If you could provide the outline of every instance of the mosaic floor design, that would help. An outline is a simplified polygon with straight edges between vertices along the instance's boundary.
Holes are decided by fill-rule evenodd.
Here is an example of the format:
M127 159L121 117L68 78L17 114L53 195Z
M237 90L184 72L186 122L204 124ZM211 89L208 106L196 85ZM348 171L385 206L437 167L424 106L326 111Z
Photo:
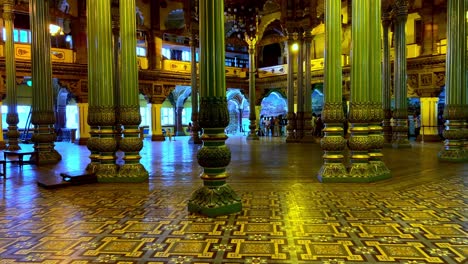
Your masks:
M117 184L90 185L50 191L42 191L33 199L18 199L14 206L3 203L0 215L0 263L150 263L154 264L165 263L325 263L466 263L468 254L467 209L466 203L467 195L462 179L456 177L445 182L420 186L409 190L390 192L347 191L335 192L320 191L304 188L286 191L241 191L244 209L241 213L215 218L207 218L187 213L186 206L190 192L185 188L174 187L161 190L149 190L146 184L137 184L130 190L125 190Z

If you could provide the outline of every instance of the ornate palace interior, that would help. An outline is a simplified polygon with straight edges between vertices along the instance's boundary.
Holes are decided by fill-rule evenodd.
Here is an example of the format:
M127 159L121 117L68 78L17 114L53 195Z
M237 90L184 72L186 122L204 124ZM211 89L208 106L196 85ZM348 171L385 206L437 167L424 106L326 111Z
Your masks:
M468 95L466 65L468 5L464 0L260 0L98 0L2 0L1 4L3 36L0 40L0 92L1 96L0 163L0 263L367 263L466 263L468 252L466 178L468 174Z

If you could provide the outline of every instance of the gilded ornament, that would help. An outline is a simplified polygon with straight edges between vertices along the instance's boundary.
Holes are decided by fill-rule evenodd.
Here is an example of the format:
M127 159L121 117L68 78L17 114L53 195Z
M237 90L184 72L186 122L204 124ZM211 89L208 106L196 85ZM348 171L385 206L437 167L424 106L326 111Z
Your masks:
M199 121L199 125L204 128L214 128L227 127L229 123L229 114L227 106L227 102L226 97L202 97L200 102Z
M223 145L218 147L207 147L205 146L201 148L197 154L197 158L199 165L203 167L214 168L219 168L228 166L231 160L231 152L227 146Z
M124 137L120 140L119 144L119 148L121 151L128 152L140 152L143 147L143 142L140 138L136 137Z
M352 135L348 140L348 146L351 150L356 151L365 151L369 149L371 145L369 141L369 139L367 135Z
M340 102L327 102L326 104L325 102L322 112L322 117L324 122L327 123L341 123L345 122L345 118L343 110L343 104Z
M139 125L141 122L141 117L139 104L135 106L122 106L118 107L120 123L121 124L125 126L128 125Z
M100 152L115 152L117 149L117 140L116 142L115 138L97 138L96 150Z
M37 111L33 110L31 116L31 123L34 125L43 125L54 124L55 122L55 115L53 111Z
M341 136L324 136L320 141L321 148L326 151L343 151L346 145L346 140Z

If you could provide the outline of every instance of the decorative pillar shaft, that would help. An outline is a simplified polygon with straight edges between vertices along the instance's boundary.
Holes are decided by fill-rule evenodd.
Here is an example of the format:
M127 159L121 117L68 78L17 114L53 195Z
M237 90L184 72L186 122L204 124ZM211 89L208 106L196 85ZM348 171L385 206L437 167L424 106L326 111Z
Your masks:
M349 118L351 125L351 135L348 141L348 145L351 152L351 167L348 175L355 181L367 181L371 174L371 169L369 165L369 156L368 151L370 147L369 132L368 124L371 119L370 112L371 106L369 90L369 74L370 69L369 60L370 55L369 48L369 22L370 17L369 13L370 4L368 0L356 0L352 2L352 40L351 75L351 96Z
M467 137L466 122L468 118L468 105L466 99L467 94L466 87L466 47L467 49L466 37L459 36L466 36L466 19L465 15L466 9L466 1L462 0L448 0L447 16L448 20L447 25L446 85L446 101L444 111L444 117L446 124L443 134L446 139L444 148L438 154L439 159L444 161L459 162L464 162L468 161L468 151L464 149L464 141Z
M48 31L49 25L49 0L31 0L29 5L30 9L30 21L32 42L31 49L31 70L33 83L32 108L32 114L31 121L34 126L34 132L32 139L37 155L32 159L36 158L35 162L38 164L54 164L60 161L62 157L54 148L54 143L56 136L54 129L55 118L54 111L52 80L52 71L50 53L50 35Z
M204 186L194 192L188 203L188 212L194 212L213 217L238 212L242 210L241 200L234 191L226 182L226 168L229 164L231 159L231 152L225 144L227 137L224 130L229 123L229 114L227 106L225 74L224 13L224 2L216 0L199 0L200 24L200 78L201 100L199 116L200 126L204 129L203 144L197 155L198 162L204 170L201 176Z
M16 68L14 44L13 34L14 24L13 25L14 17L13 9L14 5L14 0L3 1L3 16L6 40L5 43L5 56L6 78L6 90L8 111L6 121L8 125L8 129L7 133L8 143L7 150L12 151L22 149L18 144L18 139L20 135L17 125L19 121L17 110L17 100L16 77Z
M395 17L395 47L394 74L395 110L392 117L395 119L395 125L392 129L393 133L392 144L394 148L406 148L411 147L408 138L408 124L407 101L407 87L406 76L407 72L406 51L406 35L405 30L408 12L407 0L397 0L394 5Z
M192 115L191 114L192 127L191 136L188 143L198 144L202 144L202 140L200 138L199 134L200 128L198 119L199 107L198 77L197 72L197 63L196 59L197 49L197 43L196 36L193 34L190 40L191 54L191 93Z
M139 153L143 147L143 141L139 138L140 134L139 126L141 122L141 118L139 101L138 78L138 71L136 49L136 11L135 0L121 0L119 9L120 19L121 60L120 85L120 102L118 111L120 122L123 128L122 137L119 144L120 150L124 152L124 164L120 166L117 178L112 179L113 182L141 182L148 179L149 174L140 162L141 157Z
M299 48L298 52L297 61L298 66L297 67L298 71L297 78L297 105L296 128L296 140L299 141L303 138L304 134L304 83L303 76L304 66L303 68L304 62L304 47L303 36L301 33L298 40Z
M391 23L391 18L389 13L385 13L382 19L383 29L383 51L382 74L382 79L383 83L382 90L382 102L384 114L383 126L384 140L385 144L390 145L392 142L392 131L391 120L392 116L391 103L391 96L392 98L391 89L391 75L390 54L389 35L389 31Z
M312 113L311 80L311 48L312 38L311 29L306 29L304 36L304 44L305 50L304 54L305 58L304 57L305 63L305 80L304 103L304 118L303 116L304 122L304 135L301 142L307 142L311 143L315 141L312 131L313 128L312 123Z
M249 119L250 122L249 127L249 133L246 140L260 140L256 132L257 130L257 125L256 121L257 121L255 108L256 96L255 78L256 78L256 49L257 37L255 36L250 37L246 35L246 40L249 46L249 108L250 106Z
M381 43L381 1L377 1L369 6L369 73L369 93L370 97L369 120L369 132L368 139L370 144L368 149L369 161L371 172L370 178L372 181L377 180L385 179L390 177L390 171L382 160L383 156L382 149L384 145L384 140L382 122L384 119L383 103L382 78L382 67L381 54L382 50Z
M97 34L95 31L95 25L97 17L96 10L96 1L87 0L86 7L87 40L88 72L88 108L86 117L87 122L90 127L89 133L90 137L86 143L90 153L90 162L87 166L86 170L93 173L96 171L100 161L99 162L100 155L98 150L99 138L99 122L98 115L99 113L97 93L96 89L97 85L97 76L95 72L97 69L98 60L97 59Z
M295 39L297 39L297 33L288 33L288 39L287 43L288 49L288 56L287 60L288 64L287 81L287 102L288 110L287 117L288 123L286 128L287 130L287 135L286 142L290 143L291 142L296 142L295 130L296 128L296 116L294 110L294 54L292 49Z
M322 149L324 150L324 162L318 174L318 179L322 182L340 182L347 178L347 172L344 163L344 157L343 152L346 142L343 136L343 123L345 120L342 103L342 77L341 54L341 0L326 0L325 17L325 48L327 51L324 58L325 65L324 88L324 107L322 111L322 116L325 125L324 132L324 136L320 141Z
M91 163L87 168L95 171L98 181L108 182L113 180L117 174L116 158L115 153L117 149L117 142L115 138L115 132L116 114L114 90L114 74L112 33L111 10L110 1L96 1L88 0L87 4L88 34L88 54L89 58L88 71L89 88L88 92L89 104L89 108L88 123L91 127L91 137L88 141L88 147L91 152ZM93 164L98 166L89 166Z

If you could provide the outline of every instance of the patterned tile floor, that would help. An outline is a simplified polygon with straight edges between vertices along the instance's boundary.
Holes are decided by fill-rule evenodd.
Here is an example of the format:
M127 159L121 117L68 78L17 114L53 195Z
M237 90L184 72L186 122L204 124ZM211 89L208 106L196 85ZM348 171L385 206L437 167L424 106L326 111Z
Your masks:
M468 219L467 192L468 164L438 163L437 154L442 143L414 143L411 149L384 149L385 161L392 172L392 179L366 184L322 184L317 181L316 175L322 163L322 152L317 144L287 144L276 138L250 142L241 137L231 137L227 142L232 152L232 161L228 168L229 182L242 198L243 212L215 218L208 218L187 213L187 202L191 193L203 183L198 178L202 168L193 160L200 146L188 144L186 136L171 142L152 142L145 140L142 154L142 163L151 174L148 183L128 184L92 184L54 189L46 189L36 186L37 177L53 177L61 172L80 170L87 166L89 151L84 147L59 142L56 148L64 158L58 165L38 167L26 164L23 168L8 164L7 179L0 179L0 263L150 263L154 264L165 263L353 263L467 263L468 249Z

